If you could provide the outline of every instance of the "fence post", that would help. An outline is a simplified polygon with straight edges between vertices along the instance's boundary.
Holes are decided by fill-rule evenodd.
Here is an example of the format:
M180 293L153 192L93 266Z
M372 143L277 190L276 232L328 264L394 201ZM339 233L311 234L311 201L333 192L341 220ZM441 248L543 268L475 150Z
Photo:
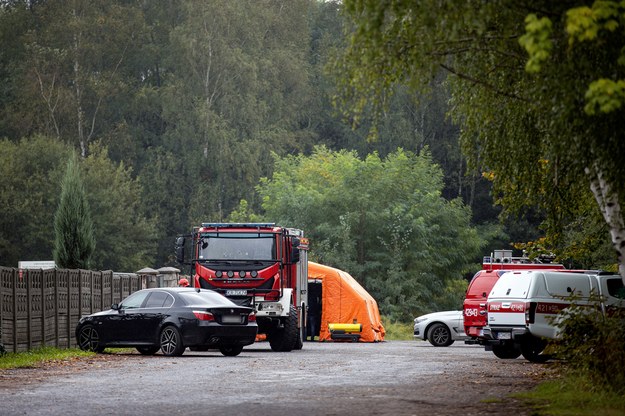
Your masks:
M32 317L32 312L31 289L32 280L31 275L31 270L28 270L26 274L25 273L26 279L26 286L27 308L27 350L30 350L32 347L32 321L31 323Z
M59 289L58 291L59 286L58 271L55 267L54 272L54 311L55 319L54 317L55 327L54 331L55 337L55 345L58 349L59 345L59 337L60 333L59 328L59 301L58 303L59 297Z
M67 316L66 323L67 329L66 327L67 335L67 348L70 348L71 344L70 339L71 341L71 271L68 269L64 269L67 274L67 291L68 295L67 300Z
M13 271L13 330L13 352L17 352L18 343L17 342L17 304L18 306L17 297L17 278L18 274L15 268Z
M41 270L41 339L42 347L46 346L46 304L46 272L43 270Z

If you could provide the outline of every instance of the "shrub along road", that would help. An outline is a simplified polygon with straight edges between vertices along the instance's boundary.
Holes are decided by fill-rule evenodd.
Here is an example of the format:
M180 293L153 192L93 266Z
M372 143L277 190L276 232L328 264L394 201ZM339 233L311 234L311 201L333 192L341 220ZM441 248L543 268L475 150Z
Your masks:
M266 342L246 347L239 357L224 357L218 351L202 353L186 351L182 357L142 356L137 353L107 354L48 364L35 368L0 371L0 414L59 415L129 414L138 415L236 415L246 414L333 415L368 414L408 415L425 414L450 415L475 415L491 413L531 414L531 410L508 394L529 390L551 371L549 365L530 364L521 358L514 360L501 360L477 346L468 346L458 343L446 348L437 348L421 341L391 341L377 344L351 343L306 343L301 351L286 353L273 353Z

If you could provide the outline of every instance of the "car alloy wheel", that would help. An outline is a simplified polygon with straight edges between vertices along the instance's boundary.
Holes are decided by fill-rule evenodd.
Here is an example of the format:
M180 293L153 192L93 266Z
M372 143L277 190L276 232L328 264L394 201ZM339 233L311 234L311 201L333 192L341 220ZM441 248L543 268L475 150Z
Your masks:
M78 343L80 349L86 351L101 352L105 349L100 346L100 339L98 331L91 325L86 325L80 329L78 337Z
M164 355L169 356L181 356L184 350L184 346L182 343L182 339L178 330L178 329L173 326L169 325L164 328L161 333L160 338L160 348Z
M439 347L445 347L450 345L454 342L451 338L451 333L447 326L441 323L436 323L429 329L428 334L428 341L433 345Z

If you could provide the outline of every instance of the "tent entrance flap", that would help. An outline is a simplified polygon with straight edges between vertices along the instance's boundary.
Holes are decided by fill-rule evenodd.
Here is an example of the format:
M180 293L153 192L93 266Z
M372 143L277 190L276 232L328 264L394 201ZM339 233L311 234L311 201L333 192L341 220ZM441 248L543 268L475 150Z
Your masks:
M311 341L320 336L320 329L322 305L323 290L321 281L314 280L308 282L308 301L307 326L307 339L309 336Z

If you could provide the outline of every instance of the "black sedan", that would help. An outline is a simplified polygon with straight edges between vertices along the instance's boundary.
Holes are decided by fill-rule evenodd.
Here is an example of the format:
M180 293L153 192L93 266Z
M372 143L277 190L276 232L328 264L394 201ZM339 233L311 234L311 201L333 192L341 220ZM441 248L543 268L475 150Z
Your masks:
M195 351L204 351L218 348L223 355L234 356L240 354L244 346L254 343L258 328L253 308L239 306L215 291L186 287L168 288L145 289L135 292L118 304L113 304L111 309L82 317L77 325L76 334L78 345L82 350L101 352L108 347L134 347L143 355L153 355L160 349L165 356L181 356L187 346Z

